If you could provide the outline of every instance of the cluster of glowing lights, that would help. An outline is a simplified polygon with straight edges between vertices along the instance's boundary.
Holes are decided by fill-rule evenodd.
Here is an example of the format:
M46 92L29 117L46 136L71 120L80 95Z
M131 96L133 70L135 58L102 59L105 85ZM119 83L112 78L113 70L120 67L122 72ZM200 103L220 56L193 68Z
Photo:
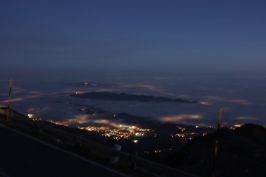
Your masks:
M237 128L239 128L243 125L241 124L235 124L231 127L229 127L229 129L234 130Z
M96 127L92 126L84 127L78 127L79 129L84 130L91 131L95 132L102 133L102 136L108 137L113 139L118 140L122 138L126 139L130 139L132 137L141 137L146 136L144 135L151 132L151 130L149 129L145 129L139 128L135 126L121 125L117 125L116 128L110 129L112 128L101 126L103 127ZM136 143L139 141L137 140L133 140L134 143Z
M162 150L154 150L155 153L159 153L163 151Z
M212 103L208 102L199 102L199 104L204 105L212 105Z
M237 128L241 127L243 125L239 124L235 124L234 127Z
M28 118L29 118L34 121L41 121L43 119L39 118L36 118L34 114L27 114Z
M171 137L175 137L184 138L190 140L192 140L194 136L196 136L200 133L191 132L189 133L183 133L179 134L181 133L175 134L170 134Z
M177 126L177 128L183 132L187 129L180 126Z
M28 114L28 116L31 120L34 116L34 114Z
M154 154L159 153L160 153L164 151L173 151L174 150L173 147L169 147L171 148L163 149L156 149L152 151L144 151L144 154L156 153Z

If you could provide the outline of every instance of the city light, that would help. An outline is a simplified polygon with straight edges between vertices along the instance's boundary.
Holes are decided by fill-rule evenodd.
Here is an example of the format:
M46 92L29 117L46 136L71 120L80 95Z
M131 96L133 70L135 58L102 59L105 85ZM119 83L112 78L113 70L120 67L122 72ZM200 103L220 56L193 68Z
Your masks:
M84 130L95 132L102 133L102 136L112 138L118 141L118 140L122 138L126 139L130 139L136 137L151 136L153 135L151 129L144 129L134 126L122 125L118 125L120 126L116 126L116 128L111 128L103 126L99 127L92 126L82 127L78 127L79 129ZM135 143L137 143L139 141L137 140L131 140Z
M29 119L30 118L33 118L34 116L34 114L28 114Z

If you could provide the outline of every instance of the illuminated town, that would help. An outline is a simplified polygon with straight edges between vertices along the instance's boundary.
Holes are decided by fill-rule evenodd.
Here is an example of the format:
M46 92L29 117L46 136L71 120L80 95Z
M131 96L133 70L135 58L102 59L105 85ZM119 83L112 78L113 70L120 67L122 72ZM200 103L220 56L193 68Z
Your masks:
M82 130L92 131L100 133L102 133L102 136L107 137L114 138L112 139L118 140L122 138L127 139L132 139L137 137L152 136L154 135L153 131L150 129L145 129L134 126L120 125L117 127L112 129L108 127L101 126L101 127L90 126L84 127L77 127ZM133 140L134 143L136 143L139 141L137 140Z
M209 133L215 131L217 127L211 126L185 126L170 124L158 124L158 122L153 122L149 128L142 128L134 125L114 124L116 123L111 124L114 126L82 126L74 127L83 131L94 132L100 134L104 138L110 138L116 141L125 140L131 142L136 145L139 144L140 148L143 144L143 142L147 141L151 142L158 141L163 141L163 143L156 147L151 145L151 147L148 146L144 149L142 149L142 154L147 155L167 153L173 152L179 149L175 144L167 144L166 141L178 142L183 144L193 139L198 136L204 136ZM56 125L68 127L72 124L65 122L57 122L50 120L44 122L48 122ZM241 126L241 124L236 124L233 126L227 128L233 130ZM35 121L41 121L41 120L34 118L34 114L30 114L27 116Z

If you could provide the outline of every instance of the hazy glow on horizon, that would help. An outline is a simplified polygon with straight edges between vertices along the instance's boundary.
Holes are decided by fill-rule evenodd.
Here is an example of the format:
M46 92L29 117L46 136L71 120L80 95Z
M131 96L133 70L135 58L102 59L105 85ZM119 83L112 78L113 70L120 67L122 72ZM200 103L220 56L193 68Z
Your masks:
M14 89L12 87L11 103L10 107L24 114L34 114L39 118L52 120L58 122L64 122L68 124L81 124L88 125L92 123L99 125L113 125L118 124L120 120L106 118L105 115L116 114L123 112L142 118L147 118L161 122L166 122L183 123L195 125L216 125L219 107L223 106L223 115L222 120L223 124L231 125L250 122L265 125L264 111L265 112L264 96L266 81L264 76L256 76L241 75L241 77L236 75L221 75L187 74L179 74L168 76L168 80L142 75L144 77L131 80L127 78L127 73L123 74L119 79L114 75L109 74L107 79L103 76L98 77L98 73L94 73L71 74L61 73L62 76L50 82L46 78L51 78L55 71L51 71L40 79L34 70L27 73L12 72ZM158 103L128 102L92 100L71 98L69 95L77 92L100 91L104 90L112 92L134 94L138 93L157 96L156 95L172 98L176 98L180 96L185 99L206 102L206 104ZM0 105L6 106L8 97L9 85L9 80L2 81L5 79L4 71L0 71L1 80L0 87L2 94L0 96ZM81 110L85 104L87 107L107 111L96 116L92 116ZM85 87L84 82L111 85L105 88L100 87ZM68 83L81 83L75 86ZM125 125L127 120L122 120ZM29 78L25 76L31 76L34 78ZM199 89L203 87L207 89ZM180 80L181 75L183 79ZM248 85L249 87L242 86Z
M180 115L176 115L165 117L163 117L159 118L160 121L165 122L176 122L178 123L183 121L186 120L186 121L190 119L202 119L202 116L200 115L194 114L190 115L186 114L182 114Z

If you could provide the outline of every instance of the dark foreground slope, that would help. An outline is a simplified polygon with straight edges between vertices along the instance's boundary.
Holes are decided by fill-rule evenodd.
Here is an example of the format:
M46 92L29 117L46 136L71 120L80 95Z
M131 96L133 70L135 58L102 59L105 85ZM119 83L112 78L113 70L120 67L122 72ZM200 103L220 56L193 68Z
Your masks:
M262 126L251 124L246 124L234 131L227 129L221 129L219 136L219 145L218 152L215 169L215 176L218 177L226 177L224 176L233 177L266 176L266 129ZM167 159L166 159L165 163L176 168L186 170L194 173L201 176L211 176L214 158L214 151L215 141L217 133L212 133L205 136L198 137L191 141L179 151Z
M126 176L121 173L106 167L102 165L99 165L91 161L84 158L80 158L77 155L73 155L70 153L37 140L19 132L7 127L3 125L0 125L0 138L1 146L0 157L0 176L6 176L19 177L23 176L28 177L41 177L72 176L86 177L89 176L96 176L100 177L105 176L111 177ZM5 173L7 175L1 175L1 174Z

